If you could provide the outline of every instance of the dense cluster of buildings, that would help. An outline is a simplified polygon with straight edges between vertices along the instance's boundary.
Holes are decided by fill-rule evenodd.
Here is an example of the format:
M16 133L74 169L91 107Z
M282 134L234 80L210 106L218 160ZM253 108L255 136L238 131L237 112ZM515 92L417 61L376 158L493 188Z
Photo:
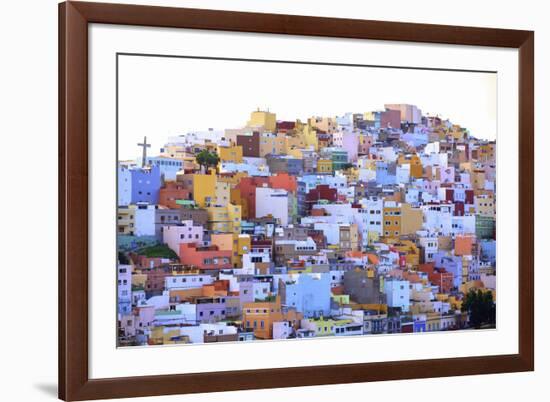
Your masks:
M471 328L468 311L463 308L465 296L473 290L491 294L496 299L495 183L496 143L471 136L467 129L438 117L423 115L415 105L389 104L380 111L347 114L335 117L312 117L304 121L280 121L269 111L254 111L243 128L191 132L169 138L156 156L149 156L146 139L140 144L142 156L133 161L118 161L118 309L119 345L150 345L418 332Z

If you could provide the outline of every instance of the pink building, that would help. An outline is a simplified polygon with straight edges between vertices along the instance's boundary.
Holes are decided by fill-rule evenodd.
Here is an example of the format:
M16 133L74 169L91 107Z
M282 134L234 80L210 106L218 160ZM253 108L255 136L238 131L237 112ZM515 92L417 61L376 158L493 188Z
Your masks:
M187 243L196 243L201 246L203 239L203 235L204 229L202 225L194 226L192 220L184 220L181 224L168 226L163 226L163 242L167 244L174 252L179 254L180 250L180 244Z
M342 148L347 151L348 158L348 162L356 162L358 157L359 143L359 135L356 133L348 131L340 131L333 133L333 142L334 146Z

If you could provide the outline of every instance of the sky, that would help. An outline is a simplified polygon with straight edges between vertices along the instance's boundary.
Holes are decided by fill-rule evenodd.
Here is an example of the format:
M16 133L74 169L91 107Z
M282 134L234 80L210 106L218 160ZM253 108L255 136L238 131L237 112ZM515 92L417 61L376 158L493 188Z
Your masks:
M473 136L484 139L496 139L497 74L493 73L399 69L383 67L358 67L195 59L131 56L119 56L119 160L134 159L142 154L137 144L145 135L152 146L147 154L157 155L169 136L210 129L240 128L245 125L252 111L259 109L275 112L278 120L305 120L312 116L337 116L347 112L358 113L384 109L384 103L406 103L418 106L424 115L437 115L469 129Z

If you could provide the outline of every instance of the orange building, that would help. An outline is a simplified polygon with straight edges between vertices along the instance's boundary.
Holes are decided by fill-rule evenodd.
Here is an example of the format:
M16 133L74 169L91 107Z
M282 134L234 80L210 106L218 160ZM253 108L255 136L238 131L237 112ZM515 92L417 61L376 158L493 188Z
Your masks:
M414 178L422 178L423 174L423 166L420 157L415 154L409 155L400 155L398 159L398 163L400 166L406 164L410 164L410 176Z
M470 235L466 235L462 236L458 234L455 239L455 244L454 249L455 255L459 256L468 255L472 255L473 253L472 251L475 240L474 236Z
M296 330L300 322L304 315L293 309L283 312L281 308L280 298L278 295L275 301L271 302L261 302L245 303L243 307L243 327L249 329L253 329L255 338L266 339L273 339L273 322L288 321Z
M383 235L386 237L399 237L401 234L401 208L398 203L390 201L385 203L383 210Z
M228 269L232 268L231 260L232 258L232 250L220 250L217 246L203 247L198 247L193 243L181 243L179 251L179 257L182 264L189 266L196 267L200 269L214 269L218 270L223 269Z

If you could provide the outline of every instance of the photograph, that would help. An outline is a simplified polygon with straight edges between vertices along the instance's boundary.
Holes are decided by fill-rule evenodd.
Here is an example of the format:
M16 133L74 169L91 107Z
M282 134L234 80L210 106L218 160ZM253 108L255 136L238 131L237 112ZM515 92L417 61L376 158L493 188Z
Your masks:
M496 189L497 165L497 72L272 60L152 54L117 53L116 59L117 139L117 197L116 218L117 260L111 268L117 270L117 347L122 347L360 336L497 329Z

